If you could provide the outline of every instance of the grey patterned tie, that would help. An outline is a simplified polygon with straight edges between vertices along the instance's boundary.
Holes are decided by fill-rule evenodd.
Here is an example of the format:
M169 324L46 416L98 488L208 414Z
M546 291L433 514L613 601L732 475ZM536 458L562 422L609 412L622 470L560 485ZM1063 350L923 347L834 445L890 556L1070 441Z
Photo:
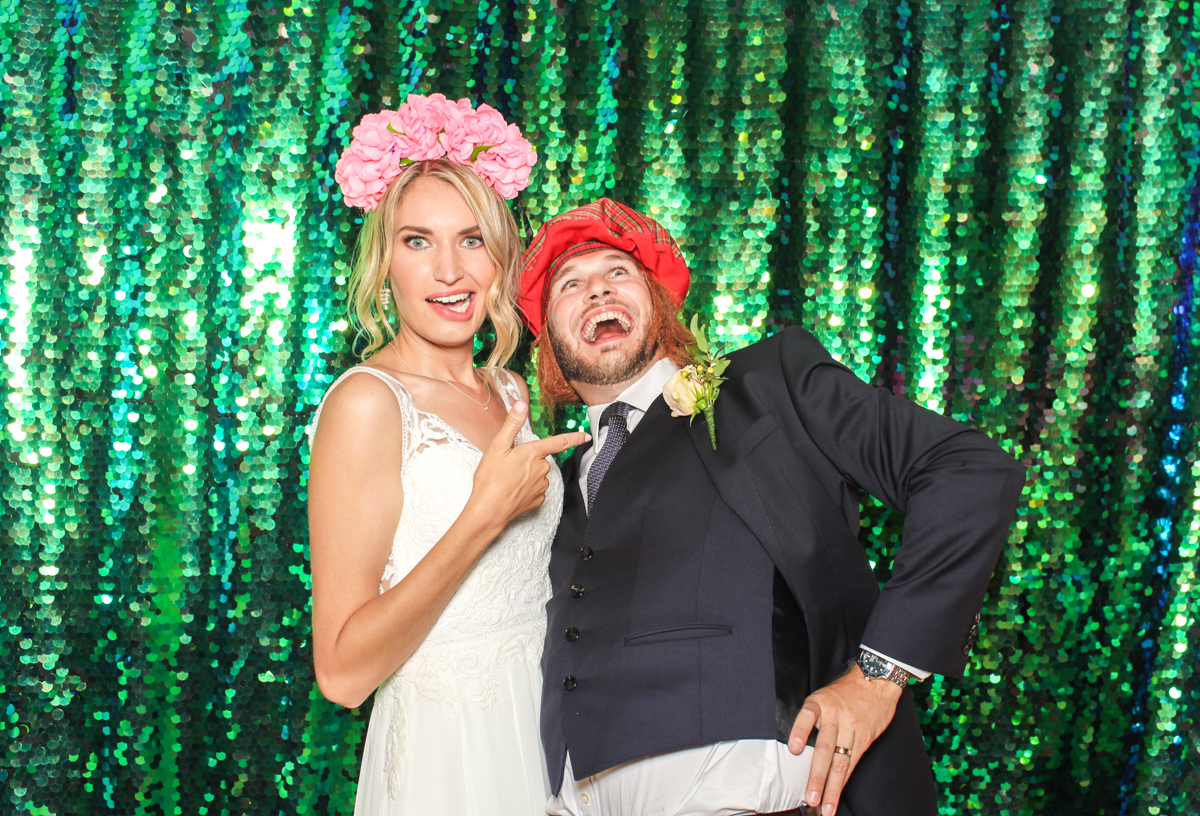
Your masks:
M604 445L592 461L587 478L587 505L589 516L600 485L608 468L618 452L629 436L626 418L631 405L621 402L614 402L601 413L600 427L609 426Z

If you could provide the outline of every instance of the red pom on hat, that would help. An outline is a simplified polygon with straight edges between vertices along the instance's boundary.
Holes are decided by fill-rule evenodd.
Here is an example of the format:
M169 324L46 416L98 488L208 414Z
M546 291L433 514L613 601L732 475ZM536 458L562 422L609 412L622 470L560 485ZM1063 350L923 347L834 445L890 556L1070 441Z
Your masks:
M676 242L657 221L609 198L600 198L590 204L568 211L546 221L538 231L523 256L518 307L526 323L536 336L543 327L549 285L555 274L569 259L605 248L617 249L633 256L645 271L667 287L674 295L677 305L682 305L690 284L690 273Z

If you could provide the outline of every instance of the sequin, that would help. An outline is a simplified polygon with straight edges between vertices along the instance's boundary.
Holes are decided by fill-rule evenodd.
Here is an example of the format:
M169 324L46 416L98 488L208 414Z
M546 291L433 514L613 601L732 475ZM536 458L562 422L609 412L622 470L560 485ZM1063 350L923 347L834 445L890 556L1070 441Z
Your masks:
M1196 423L1200 26L1192 3L1029 0L1023 4L695 2L384 3L374 0L218 4L0 0L0 138L5 184L0 305L5 367L0 595L0 699L6 736L0 782L13 813L350 813L367 708L346 712L322 700L312 680L303 429L325 388L354 358L343 298L358 216L341 205L331 172L357 118L418 90L489 102L522 127L542 158L521 201L527 225L604 194L647 211L671 230L691 261L695 280L687 305L731 349L801 324L862 378L988 432L1030 468L1028 487L989 593L965 682L932 679L915 690L945 814L1175 814L1199 812L1200 741L1196 731L1200 516ZM890 577L903 517L866 497L862 541L881 581ZM580 427L577 407L549 416L534 406L539 431ZM513 366L532 377L528 351Z

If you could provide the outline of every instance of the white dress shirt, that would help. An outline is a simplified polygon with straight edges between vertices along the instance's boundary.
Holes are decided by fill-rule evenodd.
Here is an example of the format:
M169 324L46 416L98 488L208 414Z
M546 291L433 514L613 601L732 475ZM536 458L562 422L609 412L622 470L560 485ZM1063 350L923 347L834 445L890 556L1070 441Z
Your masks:
M774 740L748 739L715 744L639 758L576 782L568 753L561 791L547 803L547 812L555 816L624 816L628 814L674 816L729 816L790 810L803 805L813 748L808 747L799 755L793 755L784 744ZM628 433L632 434L651 405L661 396L664 385L679 370L673 361L664 358L651 366L642 377L616 398L630 406L626 419ZM608 427L598 427L606 404L588 405L588 417L593 444L581 457L578 485L586 504L588 471L597 453L606 442ZM930 673L893 661L923 681Z

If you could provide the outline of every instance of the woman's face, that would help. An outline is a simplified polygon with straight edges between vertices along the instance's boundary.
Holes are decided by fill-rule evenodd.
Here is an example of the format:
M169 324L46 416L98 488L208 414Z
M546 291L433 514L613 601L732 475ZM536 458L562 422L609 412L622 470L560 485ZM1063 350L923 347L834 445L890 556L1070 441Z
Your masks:
M485 317L485 299L496 277L496 269L485 246L476 218L462 196L449 183L426 176L414 181L405 193L395 213L395 230L391 262L388 275L402 327L439 346L456 346L471 342Z

